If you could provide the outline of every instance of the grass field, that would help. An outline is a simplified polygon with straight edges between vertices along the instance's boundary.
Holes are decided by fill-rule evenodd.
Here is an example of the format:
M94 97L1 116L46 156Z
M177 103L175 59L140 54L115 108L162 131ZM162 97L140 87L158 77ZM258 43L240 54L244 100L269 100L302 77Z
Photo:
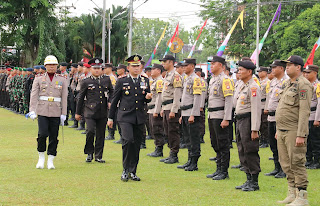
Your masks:
M273 162L267 159L272 154L269 148L261 149L260 152L262 172L259 179L260 191L254 192L244 192L233 189L245 181L245 174L239 170L229 169L230 179L222 181L214 181L205 177L215 170L215 164L207 159L215 154L209 143L209 134L207 130L205 138L206 143L201 145L202 155L199 161L199 171L191 172L176 169L177 164L169 165L159 162L159 158L152 158L145 155L153 151L154 145L152 140L147 140L147 149L141 151L137 175L142 179L141 183L130 181L126 183L120 181L122 169L121 158L122 160L121 146L109 141L105 142L104 157L106 164L94 163L85 163L86 157L83 153L86 135L64 126L64 145L63 143L60 129L60 141L58 147L58 154L55 160L55 170L44 169L40 170L35 168L38 157L36 149L37 121L27 120L22 116L0 108L0 205L215 205L238 206L277 205L276 201L282 199L286 196L287 184L285 179L277 179L262 175L274 169ZM308 193L310 205L320 205L320 170L308 170L310 184L308 189ZM236 146L234 143L235 148L231 150L231 165L239 163ZM180 163L184 163L187 159L187 150L181 150L179 154ZM169 151L165 146L164 154L168 155ZM120 138L117 134L116 139Z

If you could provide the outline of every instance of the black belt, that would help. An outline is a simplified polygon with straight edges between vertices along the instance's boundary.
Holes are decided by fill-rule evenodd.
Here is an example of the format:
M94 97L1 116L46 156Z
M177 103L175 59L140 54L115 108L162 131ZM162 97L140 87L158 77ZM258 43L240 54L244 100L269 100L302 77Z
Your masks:
M224 107L216 107L214 108L208 108L208 111L211 112L217 111L224 110Z
M151 109L155 108L155 105L151 105L147 106L147 109Z
M163 102L162 103L163 106L173 103L173 99L169 100L167 100Z
M317 107L311 107L311 111L316 111Z
M249 117L251 117L251 112L247 112L249 113L237 114L235 115L235 119L238 120L243 119Z
M275 116L275 111L269 111L268 114L270 116Z
M261 102L265 102L266 100L266 98L262 99L261 98Z
M193 104L188 105L182 106L179 108L182 110L187 110L192 108L193 106Z

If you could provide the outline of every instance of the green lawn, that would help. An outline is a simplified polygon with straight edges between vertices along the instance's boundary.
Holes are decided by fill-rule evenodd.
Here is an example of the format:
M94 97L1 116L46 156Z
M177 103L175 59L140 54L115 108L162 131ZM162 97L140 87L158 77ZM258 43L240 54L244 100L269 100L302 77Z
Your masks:
M0 205L224 205L228 206L233 205L277 205L276 201L282 199L286 196L287 184L285 179L277 179L260 175L260 191L254 192L244 192L233 189L236 186L242 184L245 180L245 174L239 170L229 169L230 179L222 181L214 181L205 177L215 170L215 164L207 159L215 154L209 143L209 135L208 130L205 137L206 144L202 144L202 155L199 161L199 171L191 172L176 169L177 164L169 165L159 162L159 158L152 158L145 155L153 151L154 147L153 141L147 139L147 149L141 151L137 175L142 179L141 183L130 181L126 183L119 180L122 170L121 158L122 160L121 147L108 140L105 145L104 156L107 164L93 163L85 163L86 157L83 153L86 135L64 126L64 145L63 143L60 129L60 142L58 146L58 154L55 160L55 170L44 169L40 170L35 168L38 157L36 149L37 121L27 120L22 116L0 108ZM308 193L310 205L320 205L320 181L319 170L308 170L310 184L308 189ZM262 174L271 171L274 167L272 161L267 160L271 153L270 148L260 149ZM235 148L231 150L231 165L239 163L236 146L234 143ZM179 154L180 163L184 163L187 159L187 150L181 150ZM165 156L170 152L165 146Z

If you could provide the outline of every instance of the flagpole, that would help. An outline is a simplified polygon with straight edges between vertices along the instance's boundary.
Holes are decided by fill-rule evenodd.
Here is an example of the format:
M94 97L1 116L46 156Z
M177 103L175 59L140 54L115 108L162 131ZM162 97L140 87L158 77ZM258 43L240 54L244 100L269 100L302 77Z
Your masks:
M256 58L256 68L259 68L259 27L260 11L260 0L257 0L257 27L256 31L257 29L256 34L256 53L257 51Z

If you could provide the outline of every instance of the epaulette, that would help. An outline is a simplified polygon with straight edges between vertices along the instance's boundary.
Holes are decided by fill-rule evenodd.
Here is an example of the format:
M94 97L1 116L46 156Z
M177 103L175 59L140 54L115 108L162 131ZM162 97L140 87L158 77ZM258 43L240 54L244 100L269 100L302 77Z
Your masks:
M147 75L143 74L140 75L143 76L145 78L149 78Z
M124 77L127 77L127 75L121 75L123 76L119 76L118 79L120 79Z

